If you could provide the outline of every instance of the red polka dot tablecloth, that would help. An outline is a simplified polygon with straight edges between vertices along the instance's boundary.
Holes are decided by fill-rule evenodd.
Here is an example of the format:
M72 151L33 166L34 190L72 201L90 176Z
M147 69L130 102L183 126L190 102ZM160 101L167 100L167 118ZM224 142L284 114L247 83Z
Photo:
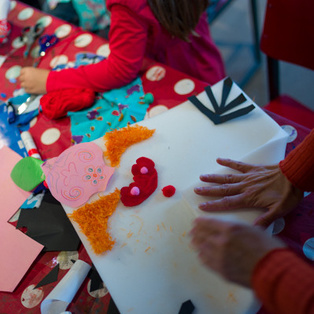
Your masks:
M38 43L34 44L27 59L23 57L25 46L19 38L23 27L33 25L40 21L45 27L45 34L56 34L59 39L59 43L50 49L45 57L41 59L38 67L50 69L60 64L74 61L76 53L91 52L106 57L110 54L109 44L104 39L84 31L61 20L50 16L17 1L11 1L11 9L8 17L13 28L7 44L0 46L0 55L8 57L0 68L0 100L4 101L13 96L13 92L20 88L18 78L21 68L25 66L31 66L35 62L39 49ZM74 252L48 252L40 254L13 293L6 293L0 292L0 313L40 313L40 303L52 290L67 272L75 260L80 259L92 264L83 246L79 250ZM187 100L189 96L202 92L206 84L163 65L146 59L141 76L144 92L154 94L154 101L147 110L146 119L159 114ZM275 222L274 233L287 243L297 254L314 265L314 197L313 193L306 195L298 208L284 218L279 219ZM56 121L49 120L44 116L40 114L30 123L30 130L39 151L44 159L56 156L72 144L69 118L60 119ZM87 277L67 310L73 313L107 313L111 297L105 286L100 289L90 292L90 279ZM287 146L287 153L300 143L309 132L309 130L275 114L268 112L271 117L289 133L289 142ZM58 263L60 266L58 281L35 289L35 285ZM258 312L262 314L267 312L263 308Z

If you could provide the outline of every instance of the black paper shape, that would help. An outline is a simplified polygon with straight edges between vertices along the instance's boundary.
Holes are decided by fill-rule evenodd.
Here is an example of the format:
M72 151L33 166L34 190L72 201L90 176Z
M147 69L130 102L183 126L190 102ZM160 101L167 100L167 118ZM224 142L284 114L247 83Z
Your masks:
M195 95L188 98L196 108L197 108L205 115L216 125L244 115L252 111L255 107L252 103L251 105L232 112L228 114L223 114L246 101L245 97L242 93L234 99L228 104L226 106L226 101L229 94L231 90L233 82L230 78L224 79L224 81L220 106L218 104L213 94L211 87L209 85L204 89L213 107L214 112L201 103Z
M112 297L111 297L108 308L107 313L108 314L120 314L120 312L117 307Z
M102 289L104 286L103 282L99 274L94 265L92 265L92 267L89 272L88 277L91 279L90 292L92 292L96 290Z
M56 265L42 280L33 288L35 289L45 285L49 284L58 280L59 266L59 264Z
M188 300L186 301L182 304L178 314L189 314L193 313L193 312L195 308L195 307L191 300Z
M79 238L64 210L60 203L53 197L49 191L46 191L41 204L39 208L27 209L21 209L20 216L18 220L17 228L27 227L27 231L26 234L33 239L45 246L44 251L75 251L78 249L80 242Z

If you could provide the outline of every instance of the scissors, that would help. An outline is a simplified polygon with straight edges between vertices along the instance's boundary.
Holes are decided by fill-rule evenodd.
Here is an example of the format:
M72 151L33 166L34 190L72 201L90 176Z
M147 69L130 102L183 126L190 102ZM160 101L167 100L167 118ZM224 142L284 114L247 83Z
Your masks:
M45 56L46 52L46 50L50 48L56 44L57 44L59 40L57 36L55 34L49 35L47 34L40 37L39 42L40 47L39 54L41 57Z
M40 48L39 51L39 55L37 59L33 65L33 67L37 67L40 62L41 58L45 56L46 55L46 51L53 46L58 43L59 39L55 34L49 35L48 34L41 36L39 39L39 44Z
M38 23L34 26L28 26L24 28L23 28L21 37L22 41L26 44L26 49L24 53L24 58L27 58L29 54L31 48L38 37L43 33L44 29L44 28L41 23Z

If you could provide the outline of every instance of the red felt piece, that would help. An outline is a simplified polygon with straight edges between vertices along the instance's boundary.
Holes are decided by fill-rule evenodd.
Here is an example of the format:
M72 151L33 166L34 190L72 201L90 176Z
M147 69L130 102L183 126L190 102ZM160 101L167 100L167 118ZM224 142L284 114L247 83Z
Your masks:
M170 197L174 195L176 191L175 187L171 185L167 185L169 186L165 186L162 190L163 195L166 197Z
M136 160L136 164L133 165L131 171L133 175L133 182L127 187L123 187L121 190L121 200L124 205L130 207L135 206L141 204L145 200L156 190L158 183L158 175L155 166L154 162L150 159L145 157L141 157ZM131 191L133 187L138 187L140 192L139 191L139 195L132 195ZM144 167L146 167L148 171L146 173L142 173L141 170Z
M41 97L40 102L42 109L43 114L50 119L57 119L66 116L68 111L78 111L90 107L93 103L95 99L95 92L90 89L65 89L52 92L49 92Z

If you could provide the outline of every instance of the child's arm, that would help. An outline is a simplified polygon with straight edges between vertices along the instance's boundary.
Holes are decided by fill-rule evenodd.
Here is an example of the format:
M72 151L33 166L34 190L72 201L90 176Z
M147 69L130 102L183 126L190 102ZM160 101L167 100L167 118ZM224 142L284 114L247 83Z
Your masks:
M34 94L44 94L47 92L46 89L46 82L50 71L45 69L41 69L30 67L22 68L19 78L21 85L21 87L23 87L27 93Z
M76 69L68 69L56 72L50 72L47 81L46 87L48 92L68 88L90 88L96 91L101 92L122 86L131 82L138 74L141 68L146 48L147 36L147 27L145 23L137 18L138 17L127 8L121 5L113 5L111 13L111 23L109 36L110 38L110 48L111 52L108 58L96 64L82 66Z

